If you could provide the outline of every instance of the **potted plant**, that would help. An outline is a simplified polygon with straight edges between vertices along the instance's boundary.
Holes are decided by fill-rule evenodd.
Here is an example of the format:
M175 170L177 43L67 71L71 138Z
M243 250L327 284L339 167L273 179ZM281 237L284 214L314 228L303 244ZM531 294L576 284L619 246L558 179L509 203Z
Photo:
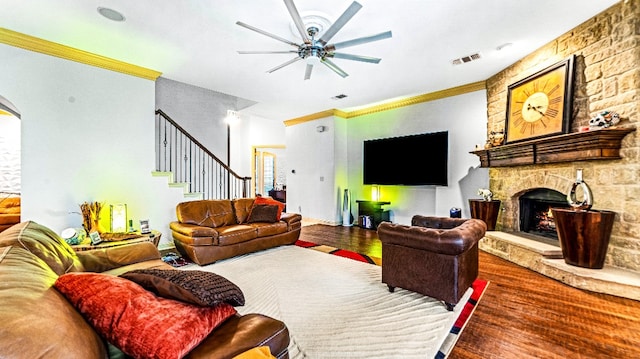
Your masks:
M482 199L469 199L470 210L472 218L483 220L487 226L487 230L494 231L500 208L501 200L493 200L493 194L490 189L480 188L477 194L482 196Z

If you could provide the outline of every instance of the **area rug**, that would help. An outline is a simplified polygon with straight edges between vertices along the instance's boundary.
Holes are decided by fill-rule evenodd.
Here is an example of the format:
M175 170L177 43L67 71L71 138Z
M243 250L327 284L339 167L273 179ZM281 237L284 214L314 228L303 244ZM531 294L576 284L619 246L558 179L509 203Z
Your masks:
M394 293L390 293L381 281L381 270L380 266L296 246L284 246L221 261L204 267L186 266L185 270L199 269L213 272L224 276L238 285L245 292L246 306L237 308L239 313L260 313L282 320L288 327L291 339L289 350L290 358L446 358L456 341L450 334L461 330L466 322L461 320L463 313L469 318L487 283L478 280L475 290L469 289L459 304L450 313L440 301L398 288Z
M313 249L318 251L343 257L355 260L372 264L381 265L382 261L381 258L369 256L365 254L359 253L330 246L317 244L315 243L301 240L297 240L294 244L300 247Z

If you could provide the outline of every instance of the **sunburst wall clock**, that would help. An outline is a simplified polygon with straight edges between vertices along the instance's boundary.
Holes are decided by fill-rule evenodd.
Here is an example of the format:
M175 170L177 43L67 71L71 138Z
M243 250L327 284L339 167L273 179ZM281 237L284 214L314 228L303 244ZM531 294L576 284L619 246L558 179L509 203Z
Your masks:
M566 133L569 129L572 108L574 56L568 58L515 83L508 87L506 123L506 143L516 142L531 139Z

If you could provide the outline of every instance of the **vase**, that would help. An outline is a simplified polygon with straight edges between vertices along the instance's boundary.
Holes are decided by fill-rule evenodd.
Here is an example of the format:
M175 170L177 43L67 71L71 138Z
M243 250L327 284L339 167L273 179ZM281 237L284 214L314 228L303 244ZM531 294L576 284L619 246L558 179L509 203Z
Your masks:
M615 212L608 211L586 210L575 210L568 208L552 208L552 212L556 223L556 228L564 259L567 264L586 268L597 269L603 268L607 251L614 219Z
M487 226L487 230L491 231L495 230L495 227L500 208L501 202L500 200L490 200L490 201L475 199L469 199L470 210L472 218L483 220Z

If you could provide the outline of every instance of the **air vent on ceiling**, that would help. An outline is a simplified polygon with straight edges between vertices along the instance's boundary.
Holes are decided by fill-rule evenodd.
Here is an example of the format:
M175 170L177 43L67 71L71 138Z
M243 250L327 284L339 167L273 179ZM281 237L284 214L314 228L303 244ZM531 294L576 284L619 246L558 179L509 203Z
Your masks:
M478 53L476 53L471 55L470 55L459 58L452 60L452 64L454 65L458 65L470 62L475 60L479 60L481 57L482 56Z
M330 98L334 100L339 100L347 97L347 95L345 94L341 94L337 95Z

